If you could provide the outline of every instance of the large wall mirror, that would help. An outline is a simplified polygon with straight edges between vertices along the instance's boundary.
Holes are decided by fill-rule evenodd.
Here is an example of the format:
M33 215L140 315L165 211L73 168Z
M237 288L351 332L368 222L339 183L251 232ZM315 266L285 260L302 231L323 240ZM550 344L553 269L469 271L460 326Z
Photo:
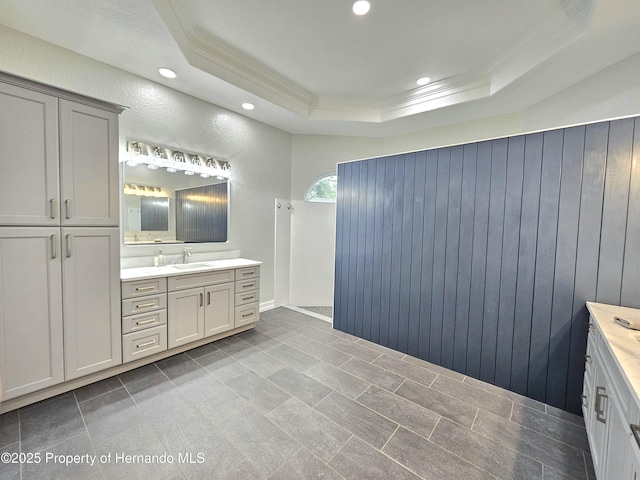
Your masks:
M229 184L226 178L218 179L214 177L203 178L198 175L188 175L180 171L172 173L163 168L151 169L144 163L133 166L123 163L124 190L122 203L125 244L226 242L228 238L229 194Z

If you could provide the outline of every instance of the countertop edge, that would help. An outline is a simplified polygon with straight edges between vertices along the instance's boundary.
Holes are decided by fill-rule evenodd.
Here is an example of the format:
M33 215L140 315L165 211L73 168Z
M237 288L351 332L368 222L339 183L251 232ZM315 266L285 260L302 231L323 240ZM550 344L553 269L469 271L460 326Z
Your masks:
M226 259L196 262L194 263L211 263L208 267L195 268L192 270L179 270L170 265L159 267L143 267L125 268L120 270L120 281L132 281L156 278L198 274L224 270L248 267L259 266L264 262L241 258L234 259Z

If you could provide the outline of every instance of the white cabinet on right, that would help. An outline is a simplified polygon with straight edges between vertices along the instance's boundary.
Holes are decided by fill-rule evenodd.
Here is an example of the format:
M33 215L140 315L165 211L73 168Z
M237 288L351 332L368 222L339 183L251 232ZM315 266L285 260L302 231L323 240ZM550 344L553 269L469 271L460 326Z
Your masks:
M253 323L259 321L259 308L260 266L253 266L236 270L235 303L235 328Z

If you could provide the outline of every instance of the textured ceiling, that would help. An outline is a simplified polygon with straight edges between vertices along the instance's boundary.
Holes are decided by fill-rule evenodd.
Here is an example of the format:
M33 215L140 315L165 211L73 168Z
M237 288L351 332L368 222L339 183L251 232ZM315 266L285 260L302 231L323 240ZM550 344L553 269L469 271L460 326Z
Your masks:
M640 50L640 3L635 0L446 0L372 0L372 11L362 18L352 14L350 0L270 0L54 0L0 0L0 23L26 33L294 133L388 136L518 110L543 100ZM179 78L169 81L156 74L161 65L177 70ZM426 74L433 83L418 88L414 80ZM239 107L244 100L255 103L256 109L247 113Z

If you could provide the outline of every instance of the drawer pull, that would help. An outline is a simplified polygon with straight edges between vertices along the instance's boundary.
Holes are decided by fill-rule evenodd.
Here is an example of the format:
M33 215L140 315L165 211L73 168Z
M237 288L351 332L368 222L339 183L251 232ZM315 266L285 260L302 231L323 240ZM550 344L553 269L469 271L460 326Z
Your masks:
M596 396L594 409L596 414L596 419L602 423L606 424L607 420L604 414L604 409L601 404L603 398L606 399L609 397L606 393L606 387L596 387Z
M154 302L151 302L147 303L135 305L137 309L142 308L146 308L155 306L157 304Z
M241 275L245 276L254 275L255 273L255 271L248 271L250 272L245 272Z
M143 325L156 322L156 319L154 318L149 318L151 319L143 320L136 321L136 325Z
M137 348L141 348L155 344L155 340L152 340L141 344L137 344L136 347Z
M247 288L254 287L255 285L255 283L250 283L252 284L246 284L241 287L243 288Z
M243 297L242 296L242 301L246 301L254 298L254 295L249 295L251 296Z
M242 315L242 318L246 318L250 317L254 315L252 311L251 313L245 314Z
M136 291L143 291L152 290L156 287L153 285L149 285L151 286L137 287L136 286Z

